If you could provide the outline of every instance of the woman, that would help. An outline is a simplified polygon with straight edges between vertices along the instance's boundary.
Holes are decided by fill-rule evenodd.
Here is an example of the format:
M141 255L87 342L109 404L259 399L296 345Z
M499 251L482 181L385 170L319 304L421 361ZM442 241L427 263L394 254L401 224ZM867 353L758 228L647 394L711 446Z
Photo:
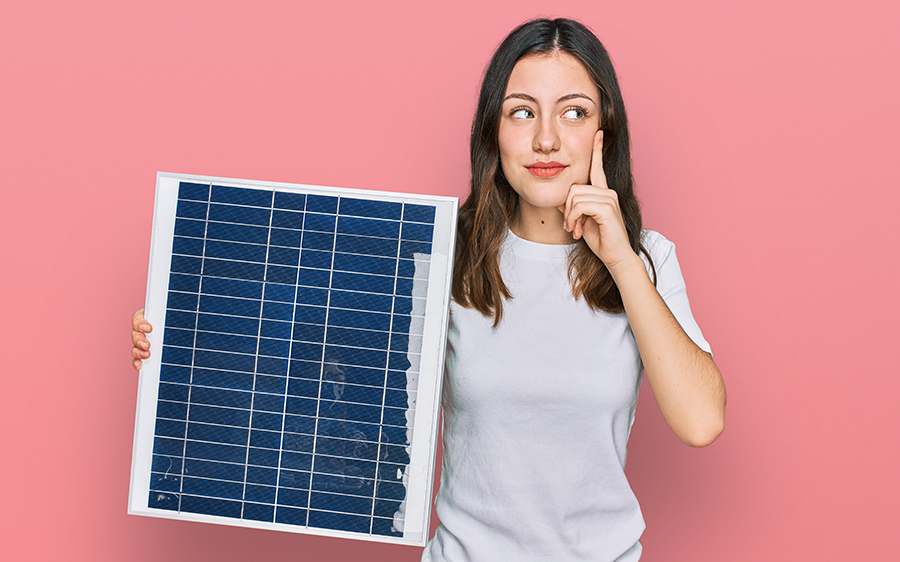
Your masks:
M444 451L441 489L435 502L442 523L423 556L423 561L638 560L644 522L624 473L626 447L644 368L665 421L683 442L703 447L714 441L723 429L725 396L722 379L691 313L673 245L659 234L642 230L639 206L633 190L627 120L613 66L602 44L586 27L568 19L530 21L513 31L498 48L486 71L471 134L472 191L460 211L446 374L443 393ZM150 355L145 333L150 329L139 310L133 321L134 367Z

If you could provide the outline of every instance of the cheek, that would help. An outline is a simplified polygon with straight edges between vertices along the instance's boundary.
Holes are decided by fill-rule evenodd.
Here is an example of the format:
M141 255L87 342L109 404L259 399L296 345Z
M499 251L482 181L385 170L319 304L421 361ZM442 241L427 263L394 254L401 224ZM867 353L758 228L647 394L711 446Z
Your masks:
M575 181L581 183L587 183L589 179L593 149L593 132L590 135L580 134L571 139L572 172L575 177Z

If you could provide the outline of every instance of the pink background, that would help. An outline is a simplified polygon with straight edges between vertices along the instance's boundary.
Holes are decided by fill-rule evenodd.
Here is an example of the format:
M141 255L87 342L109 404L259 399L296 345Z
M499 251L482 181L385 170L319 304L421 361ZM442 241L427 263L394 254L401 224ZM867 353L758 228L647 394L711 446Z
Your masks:
M332 2L136 1L11 2L0 5L0 166L4 185L0 216L2 255L0 458L0 558L79 561L418 560L419 549L125 515L137 379L129 364L128 320L144 297L156 170L267 180L464 196L467 188L467 137L480 75L496 43L521 21L540 15L568 15L595 29L617 64L633 127L635 172L648 226L675 240L697 317L726 379L729 397L725 434L706 450L684 448L665 426L647 387L642 394L627 469L648 521L643 541L646 561L886 560L900 552L898 366L891 348L899 340L898 248L900 92L900 5L895 0L851 2L592 1L576 2Z

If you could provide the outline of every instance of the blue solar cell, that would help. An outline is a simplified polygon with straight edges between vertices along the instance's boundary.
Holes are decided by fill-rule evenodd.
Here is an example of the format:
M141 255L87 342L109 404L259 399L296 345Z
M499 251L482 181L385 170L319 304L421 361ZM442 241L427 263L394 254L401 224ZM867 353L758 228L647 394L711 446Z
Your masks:
M398 248L398 241L394 239L376 238L372 237L342 234L338 233L335 238L335 251L347 253L379 256L392 257L397 257Z
M279 210L273 210L270 223L272 227L299 230L303 228L304 214L300 212Z
M256 244L244 244L242 243L211 240L206 242L206 247L204 257L209 258L221 258L229 260L262 263L266 263L267 250L267 246ZM201 255L201 252L195 255Z
M236 482L243 482L245 469L241 464L223 463L192 459L186 459L184 462L184 474L199 478L207 478L225 480Z
M157 405L157 416L160 418L183 420L187 419L187 404L183 403L176 403L161 401L159 401Z
M278 482L278 473L277 469L253 466L248 466L246 469L246 478L247 482L272 486L276 486Z
M371 312L391 312L393 305L393 298L388 295L384 295L349 291L333 290L331 294L330 306L332 307Z
M202 258L194 257L173 255L171 262L171 271L175 273L195 274L198 275L201 273L202 262Z
M404 240L427 242L430 243L433 238L433 225L428 225L404 222L402 226L402 231L400 237Z
M204 276L221 277L235 279L263 281L265 278L265 274L266 266L260 263L255 263L206 258L203 261L203 267L202 271Z
M336 213L338 204L339 197L318 195L311 194L307 196L307 206L306 210L310 212L329 213L333 214Z
M244 490L244 495L243 499L246 501L272 504L275 502L276 492L276 487L247 484Z
M279 247L269 247L267 259L269 264L275 264L297 266L299 263L299 249Z
M300 266L305 267L323 269L330 269L332 261L332 254L328 252L308 250L304 249L301 253L300 260Z
M177 475L181 474L184 461L180 458L172 457L174 456L153 455L151 470L164 476L168 475L177 479Z
M283 507L279 505L276 510L275 517L275 522L285 524L301 526L306 526L307 520L307 510L287 507Z
M272 522L274 519L274 515L275 507L272 505L267 505L252 503L244 503L242 515L242 519L255 521Z
M270 207L272 204L273 192L270 190L258 190L235 187L217 185L213 185L210 198L212 202L261 207Z
M317 397L319 392L320 381L313 379L290 378L288 382L287 395L292 396L298 396Z
M199 238L193 238L174 236L173 243L172 253L182 255L202 256L204 253L204 240Z
M330 233L321 232L303 231L302 249L307 250L317 250L330 252L328 254L329 260L324 267L330 267L330 262L331 252L334 246L334 234Z
M262 318L273 320L287 321L291 321L293 317L293 308L290 304L271 301L264 301L262 304Z
M271 228L269 231L269 244L272 246L295 248L299 248L300 246L302 231L279 228Z
M155 435L163 437L183 438L185 433L186 425L184 421L161 419L156 419Z
M181 496L180 510L187 512L206 514L230 518L240 518L242 503L238 501L232 501L203 497L191 496L185 494Z
M404 221L409 221L433 224L435 216L435 207L431 205L420 205L408 203L404 205L403 218Z
M190 387L186 385L167 383L160 383L158 396L160 400L187 402L189 395Z
M281 462L280 466L284 469L302 471L307 471L311 470L312 459L312 455L308 453L301 453L282 450L281 453Z
M164 345L171 346L190 347L194 344L195 332L191 330L171 328L165 332Z
M196 311L197 307L198 295L189 293L170 292L168 297L167 308L174 310Z
M253 409L257 411L270 412L275 412L280 413L285 411L285 397L280 395L276 395L256 393L253 400Z
M200 284L201 276L197 275L193 275L171 274L169 280L169 291L194 292L198 292Z
M273 301L289 303L293 303L295 299L295 295L296 289L292 286L284 286L276 284L267 284L265 287L265 294L264 299L268 301Z
M280 454L278 450L253 447L247 447L247 461L248 465L264 467L278 467L279 463Z
M340 208L339 214L365 217L400 220L401 216L403 204L395 202L383 201L377 201L365 199L358 199L350 197L341 197Z
M257 373L276 375L288 375L288 361L286 358L264 357L259 357L257 361ZM288 323L288 329L290 326Z
M331 274L331 288L354 291L358 291L388 294L393 294L394 290L394 278L384 276L368 275L357 273L348 273L335 271Z
M284 394L288 380L285 371L284 376L268 376L257 374L255 386L254 390L257 392L269 393Z
M189 414L192 422L215 424L231 426L246 427L250 419L250 412L246 410L229 407L222 407L199 404L195 401L191 406Z
M237 280L205 277L202 283L202 293L204 294L228 296L254 299L258 299L262 296L263 283Z
M176 213L176 218L206 219L207 216L208 204L199 202L183 200L178 202Z
M184 456L190 458L212 460L235 463L244 463L246 456L246 447L222 444L185 440Z
M400 247L399 256L403 258L412 259L425 259L430 255L432 251L430 243L422 242L416 242L404 240L400 242Z
M284 433L281 445L281 449L288 451L312 451L315 438L311 435Z
M191 384L191 368L189 367L172 365L162 365L160 369L160 382L170 382L186 384Z
M253 430L250 435L249 446L273 449L278 449L281 447L282 435L280 432L273 431Z
M252 414L251 426L255 429L259 429L271 431L281 431L286 422L284 416L280 413L270 413L255 411Z
M179 348L164 346L161 360L163 363L175 365L192 365L193 351L190 349Z
M382 350L387 348L389 335L387 332L331 327L327 331L326 343L338 345Z
M188 423L187 439L209 442L222 443L236 445L244 445L248 442L249 434L249 430L243 428L229 427L221 425L216 425L196 423Z
M300 268L296 284L311 287L328 288L331 282L331 272L327 270L304 268Z
M206 201L209 199L210 187L208 184L201 184L189 182L181 182L178 191L178 198L191 200Z
M306 507L309 495L307 491L287 488L282 488L278 490L277 503L280 505L284 505L298 507Z
M333 309L329 312L328 321L330 326L334 326L352 328L359 328L371 330L389 331L391 328L391 315L386 313L376 313L361 311Z
M267 265L265 279L267 283L271 283L284 284L293 286L297 283L298 275L298 267L291 267L275 265Z
M209 205L207 220L212 221L262 226L267 226L270 224L272 211L268 209L219 204L214 203Z
M221 240L242 242L256 244L268 244L269 236L270 229L265 227L231 224L216 222L208 222L206 225L206 238L209 240ZM274 237L275 229L271 229Z
M368 533L371 525L371 518L363 516L343 514L310 510L308 524L309 526L330 529L336 529L361 533Z
M242 409L249 409L253 395L249 392L221 388L196 386L192 386L191 399L192 404L208 405L213 406L222 406L227 408ZM232 423L228 425L245 425L245 423Z
M321 214L317 213L307 212L304 219L303 228L305 232L332 233L335 231L335 225L336 219L335 215Z
M334 254L334 261L333 268L337 271L341 271L385 275L394 275L397 265L397 259L391 258L340 253Z
M281 191L276 191L274 198L274 207L278 209L287 209L299 211L305 210L306 195Z
M252 337L221 334L217 334L206 332L197 332L195 346L197 349L230 351L251 354L255 353L257 349L257 339Z
M181 219L176 221L174 232L175 235L179 236L203 238L206 231L206 222L199 220L189 220Z
M260 355L276 357L286 357L289 352L290 346L290 341L265 338L260 338L257 353Z
M395 221L361 218L344 216L340 216L337 225L337 232L345 234L350 234L397 239L400 233L400 223Z

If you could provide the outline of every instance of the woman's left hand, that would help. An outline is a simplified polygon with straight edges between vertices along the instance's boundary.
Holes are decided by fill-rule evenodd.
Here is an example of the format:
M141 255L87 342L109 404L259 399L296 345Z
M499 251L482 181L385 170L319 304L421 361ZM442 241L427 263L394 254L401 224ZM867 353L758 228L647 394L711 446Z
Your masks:
M602 157L603 141L603 131L600 130L595 134L590 173L590 185L573 184L569 190L565 205L558 207L564 213L564 225L566 230L572 233L574 239L583 238L591 249L611 271L619 264L623 263L636 256L631 247L619 204L617 193L608 187L604 170Z

